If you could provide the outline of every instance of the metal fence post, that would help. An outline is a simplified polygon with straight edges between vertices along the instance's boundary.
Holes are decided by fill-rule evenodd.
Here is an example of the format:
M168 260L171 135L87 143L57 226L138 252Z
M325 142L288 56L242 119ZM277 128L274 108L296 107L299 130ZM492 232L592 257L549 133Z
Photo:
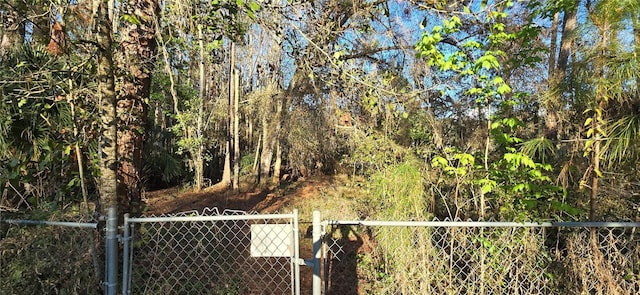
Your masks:
M129 294L128 285L129 279L129 242L131 238L130 235L130 225L128 220L130 215L128 213L124 215L124 221L123 244L123 260L122 258L123 263L122 288L122 294L125 295Z
M105 237L105 253L106 251L105 260L106 258L105 265L106 270L105 273L105 295L117 295L117 280L118 248L118 230L117 223L118 219L116 206L110 206L107 210L106 228Z
M294 217L293 218L293 231L294 239L293 237L294 253L294 261L295 259L294 268L294 275L295 279L294 286L294 294L298 295L302 293L300 293L300 266L299 243L299 226L298 213L298 209L294 209L293 212Z
M313 282L312 280L313 295L321 295L321 285L322 285L320 268L321 260L322 238L321 213L317 210L313 212L312 239L313 237Z

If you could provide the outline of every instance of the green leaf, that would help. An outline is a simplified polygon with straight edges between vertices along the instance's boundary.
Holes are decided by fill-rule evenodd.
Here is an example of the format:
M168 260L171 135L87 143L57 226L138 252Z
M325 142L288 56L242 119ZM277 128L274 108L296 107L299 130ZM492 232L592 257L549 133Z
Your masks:
M551 206L553 209L563 211L569 214L574 215L578 215L582 213L582 210L578 208L562 202L554 200L555 201L551 201Z
M249 3L249 8L250 10L255 12L259 10L261 7L259 3L254 1L253 1Z
M515 192L523 192L528 191L529 186L527 185L529 184L519 183L521 184L516 184L516 185L512 187L512 191Z
M465 153L461 153L454 155L454 159L458 160L459 161L461 165L470 166L471 166L475 163L475 159L471 154Z
M588 138L592 137L594 130L593 128L589 128L586 133L586 137Z
M480 66L485 69L497 69L499 68L499 64L496 57L493 55L489 53L485 53L485 55L481 56L476 62L476 67Z
M467 169L464 168L464 167L460 167L455 169L455 173L458 175L463 176L467 174Z
M23 98L19 100L18 104L18 108L22 108L27 102L28 100L25 98Z
M432 159L432 166L435 167L442 167L442 168L450 166L448 160L443 157L439 156L437 156Z
M131 24L137 25L141 24L140 20L134 15L130 14L124 14L121 16L121 20L127 22Z
M594 171L599 178L602 178L603 177L603 173L598 169L594 169Z
M510 93L511 91L511 87L506 84L501 84L503 85L499 86L497 90L499 94L503 94Z
M535 199L524 199L520 201L523 206L524 204L525 209L531 210L532 209L536 208L538 205L538 201Z

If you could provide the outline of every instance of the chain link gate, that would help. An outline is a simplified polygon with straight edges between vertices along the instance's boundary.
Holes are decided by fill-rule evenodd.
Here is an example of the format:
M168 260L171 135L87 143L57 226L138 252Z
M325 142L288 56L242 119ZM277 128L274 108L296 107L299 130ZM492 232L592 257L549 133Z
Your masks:
M328 294L500 294L640 294L640 222L573 222L541 223L437 221L322 221L321 274L322 286L313 295Z
M227 210L221 213L214 209L203 213L189 212L167 216L135 218L125 218L124 229L123 276L122 289L124 294L275 294L300 294L299 270L300 266L298 237L299 233L297 210L290 214L271 214L261 215Z

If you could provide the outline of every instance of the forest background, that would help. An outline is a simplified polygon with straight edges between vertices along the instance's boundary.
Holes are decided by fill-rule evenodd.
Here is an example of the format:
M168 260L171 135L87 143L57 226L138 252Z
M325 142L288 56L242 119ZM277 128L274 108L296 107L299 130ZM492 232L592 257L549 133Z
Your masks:
M177 185L189 190L238 190L243 181L270 190L311 175L347 175L361 206L359 215L426 220L437 217L514 220L637 220L640 216L639 174L637 168L640 125L639 69L640 37L640 1L630 0L573 1L404 1L316 0L281 2L265 1L177 0L75 1L1 0L0 5L0 202L1 210L50 212L84 208L100 212L117 203L119 212L141 213L143 192Z

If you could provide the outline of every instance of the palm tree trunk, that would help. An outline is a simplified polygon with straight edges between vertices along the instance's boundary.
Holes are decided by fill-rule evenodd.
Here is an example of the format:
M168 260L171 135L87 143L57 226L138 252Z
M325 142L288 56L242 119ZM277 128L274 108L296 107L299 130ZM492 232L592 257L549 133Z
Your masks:
M101 120L100 155L100 166L99 187L100 197L99 202L103 212L107 208L117 205L117 154L116 101L114 75L114 65L112 57L111 48L112 42L110 24L107 18L106 9L106 3L100 3L100 12L98 12L103 14L98 16L98 31L97 38L98 52L97 63L98 93L100 98L98 107Z
M100 116L100 125L101 133L99 146L101 151L99 165L100 173L98 186L100 211L107 219L105 234L105 263L115 266L117 262L117 208L118 204L117 185L117 161L118 157L117 140L117 128L116 99L114 73L114 65L112 55L112 37L111 26L107 12L106 1L99 0L97 15L97 34L96 43L98 48L97 61L97 73L99 103L98 108ZM115 294L115 283L117 279L117 271L115 267L109 267L104 280L108 284L105 294Z

